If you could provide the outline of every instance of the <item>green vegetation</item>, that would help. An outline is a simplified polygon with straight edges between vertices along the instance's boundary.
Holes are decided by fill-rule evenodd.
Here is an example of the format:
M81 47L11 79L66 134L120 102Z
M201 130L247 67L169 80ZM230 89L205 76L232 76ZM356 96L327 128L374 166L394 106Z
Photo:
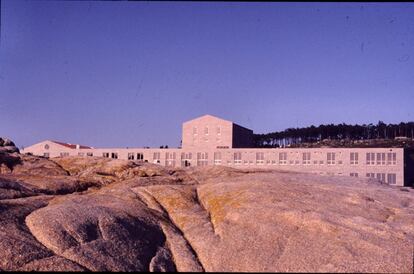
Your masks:
M336 147L348 146L359 147L382 146L401 147L414 147L414 122L410 122L397 124L389 124L379 121L377 125L370 124L356 125L348 125L344 123L336 125L332 124L327 125L311 126L303 128L289 128L283 131L264 134L254 134L255 147L319 147L323 146Z

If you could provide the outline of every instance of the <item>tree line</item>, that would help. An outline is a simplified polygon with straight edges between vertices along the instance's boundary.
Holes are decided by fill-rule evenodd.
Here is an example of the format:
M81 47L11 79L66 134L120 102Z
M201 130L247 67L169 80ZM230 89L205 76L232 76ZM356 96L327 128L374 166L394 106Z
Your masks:
M376 125L372 124L354 125L349 125L344 123L335 125L333 124L314 126L299 128L289 128L282 131L263 134L254 134L255 147L283 147L291 144L312 143L318 142L326 139L333 140L339 140L343 139L350 140L386 139L395 139L395 137L401 137L414 138L414 122L401 123L397 124L386 124L380 120Z

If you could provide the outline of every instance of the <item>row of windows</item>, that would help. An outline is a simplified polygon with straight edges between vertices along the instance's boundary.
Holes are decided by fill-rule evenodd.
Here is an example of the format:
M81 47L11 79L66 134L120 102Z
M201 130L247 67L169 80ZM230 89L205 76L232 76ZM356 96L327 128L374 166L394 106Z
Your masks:
M374 153L370 152L366 154L366 165L396 165L396 153ZM328 152L326 158L327 165L343 164L341 160L336 161L336 152ZM312 163L311 158L311 152L302 152L302 165L309 165ZM350 165L359 165L359 153L355 152L350 152ZM278 164L283 165L288 165L287 152L280 152L278 159ZM235 164L242 164L242 152L233 152L233 160ZM256 164L265 164L264 153L262 152L256 152ZM187 153L181 153L181 160L192 160L192 152ZM118 153L112 153L104 152L101 156L108 158L110 157L116 159L118 158ZM175 152L166 152L166 160L175 160L176 154ZM221 163L221 152L214 152L214 159L217 164ZM153 152L153 161L159 163L161 157L160 152ZM201 160L206 160L208 156L207 153L199 153L197 155L197 160L200 160L198 156L202 157ZM288 164L295 165L299 165L301 161L291 159ZM144 160L143 153L136 153L136 160ZM325 161L321 160L314 160L313 165L323 165ZM128 153L128 160L135 160L135 153ZM276 164L276 161L267 159L266 164ZM69 156L69 152L61 152L59 156ZM84 156L84 152L79 152L78 156ZM89 152L88 151L87 156L93 156L93 153ZM44 157L49 157L49 153L44 153Z
M144 158L143 153L137 153L136 155L136 159L139 160L143 160ZM128 153L128 160L135 160L135 153Z
M60 156L63 157L69 156L69 153L67 152L62 152L61 151ZM47 158L51 157L50 156L50 153L43 153L43 156ZM87 154L86 152L86 156L93 156L93 153L92 152L88 152ZM79 151L78 156L85 156L85 153L81 152L80 153Z
M383 173L368 173L367 172L366 177L371 178L375 178L380 181L382 182L386 182L390 184L396 184L396 174L394 173L387 173L389 174Z
M216 133L217 135L221 135L221 129L218 125L216 128ZM209 134L209 127L207 126L205 127L204 128L204 134L207 135ZM193 135L197 135L198 134L197 131L197 127L193 127Z
M366 153L366 164L369 165L375 165L375 163L378 165L395 165L396 163L396 153Z
M118 159L118 153L110 153L104 152L103 154L102 152L102 157L106 158L110 158L109 157L114 159Z
M396 165L396 153L387 153L387 161L385 161L385 157L386 153L377 153L377 165ZM326 161L327 165L343 164L343 161L341 160L336 161L336 152L328 152L326 157ZM302 165L311 165L311 152L302 152ZM278 159L280 165L285 165L288 163L287 156L287 152L280 152ZM359 153L353 152L350 155L350 165L357 165L359 162ZM240 164L242 161L242 152L234 152L233 159L235 164ZM256 164L264 164L264 152L256 152ZM375 153L367 153L367 165L375 165ZM300 161L296 159L297 160L289 160L289 164L296 165L300 164ZM322 165L325 162L322 160L314 160L313 164L317 165L318 164ZM272 164L276 164L275 160L272 160ZM267 163L270 163L270 160L267 160Z

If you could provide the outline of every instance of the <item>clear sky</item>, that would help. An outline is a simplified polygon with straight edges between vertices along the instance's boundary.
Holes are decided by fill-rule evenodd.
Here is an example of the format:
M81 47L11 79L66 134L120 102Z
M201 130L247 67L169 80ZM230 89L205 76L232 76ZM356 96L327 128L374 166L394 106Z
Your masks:
M0 135L13 139L19 147L49 139L101 147L157 147L161 145L178 146L181 138L181 122L206 114L212 114L250 128L256 133L265 133L295 127L333 123L376 123L380 120L389 123L414 121L414 3L286 3L188 2L44 1L3 1L1 5L0 67Z

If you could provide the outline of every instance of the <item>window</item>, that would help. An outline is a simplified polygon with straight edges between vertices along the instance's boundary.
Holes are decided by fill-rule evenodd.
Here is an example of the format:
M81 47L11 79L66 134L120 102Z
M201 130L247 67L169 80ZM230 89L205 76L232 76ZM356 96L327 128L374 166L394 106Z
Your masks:
M371 178L375 178L375 173L368 173L367 172L366 177Z
M47 158L51 157L50 156L50 154L48 153L44 153L43 156Z
M350 173L350 176L353 177L358 177L358 173Z
M217 126L217 135L221 135L221 130L220 126Z
M335 153L333 152L328 152L327 155L327 164L330 165L334 165L335 163Z
M302 161L303 165L310 165L311 161L310 156L311 158L311 153L309 152L305 152L302 154L303 162Z
M83 152L79 152L78 155L78 156L82 156L83 158L84 154Z
M217 165L221 165L221 152L214 152L214 164Z
M153 163L160 163L160 152L154 152L153 155Z
M174 167L175 165L176 153L174 152L166 152L165 156L166 162L165 160L165 165L168 166Z
M366 153L366 164L369 165L374 165L375 163L375 153Z
M233 156L234 156L234 164L240 164L242 163L241 156L241 152L235 152Z
M271 163L272 161L272 165L276 165L276 160L272 160Z
M207 135L209 134L209 130L207 126L204 128L204 134Z
M93 155L93 153L92 152L88 152L87 155L88 157L92 157Z
M318 162L320 163L318 164L323 165L324 163L324 161L322 160Z
M396 184L396 174L394 173L389 173L391 174L387 174L387 180L388 184Z
M137 157L136 158L137 160L141 160L142 162L143 158L144 160L143 153L137 153Z
M193 127L193 135L197 135L197 127Z
M69 153L67 152L61 152L60 155L62 157L69 156Z
M198 152L197 155L197 166L207 166L208 164L208 154L207 152L203 153Z
M104 156L102 157L109 158L109 153L105 152L101 155Z
M134 160L134 153L128 153L128 160Z
M256 164L260 164L260 165L264 164L264 153L262 152L257 152L256 155Z
M353 165L358 165L358 162L359 154L355 152L351 152L350 155L350 164Z
M385 182L385 173L378 173L376 174L377 176L376 177L379 181L384 182Z
M396 153L387 153L387 165L396 165Z
M181 166L186 167L191 165L192 154L191 152L187 153L183 153L185 152L181 153Z
M287 154L286 152L283 152L279 153L279 164L282 165L286 165L287 163Z
M377 153L377 165L385 165L385 153Z
M118 153L112 153L111 156L111 158L116 159L118 159Z

